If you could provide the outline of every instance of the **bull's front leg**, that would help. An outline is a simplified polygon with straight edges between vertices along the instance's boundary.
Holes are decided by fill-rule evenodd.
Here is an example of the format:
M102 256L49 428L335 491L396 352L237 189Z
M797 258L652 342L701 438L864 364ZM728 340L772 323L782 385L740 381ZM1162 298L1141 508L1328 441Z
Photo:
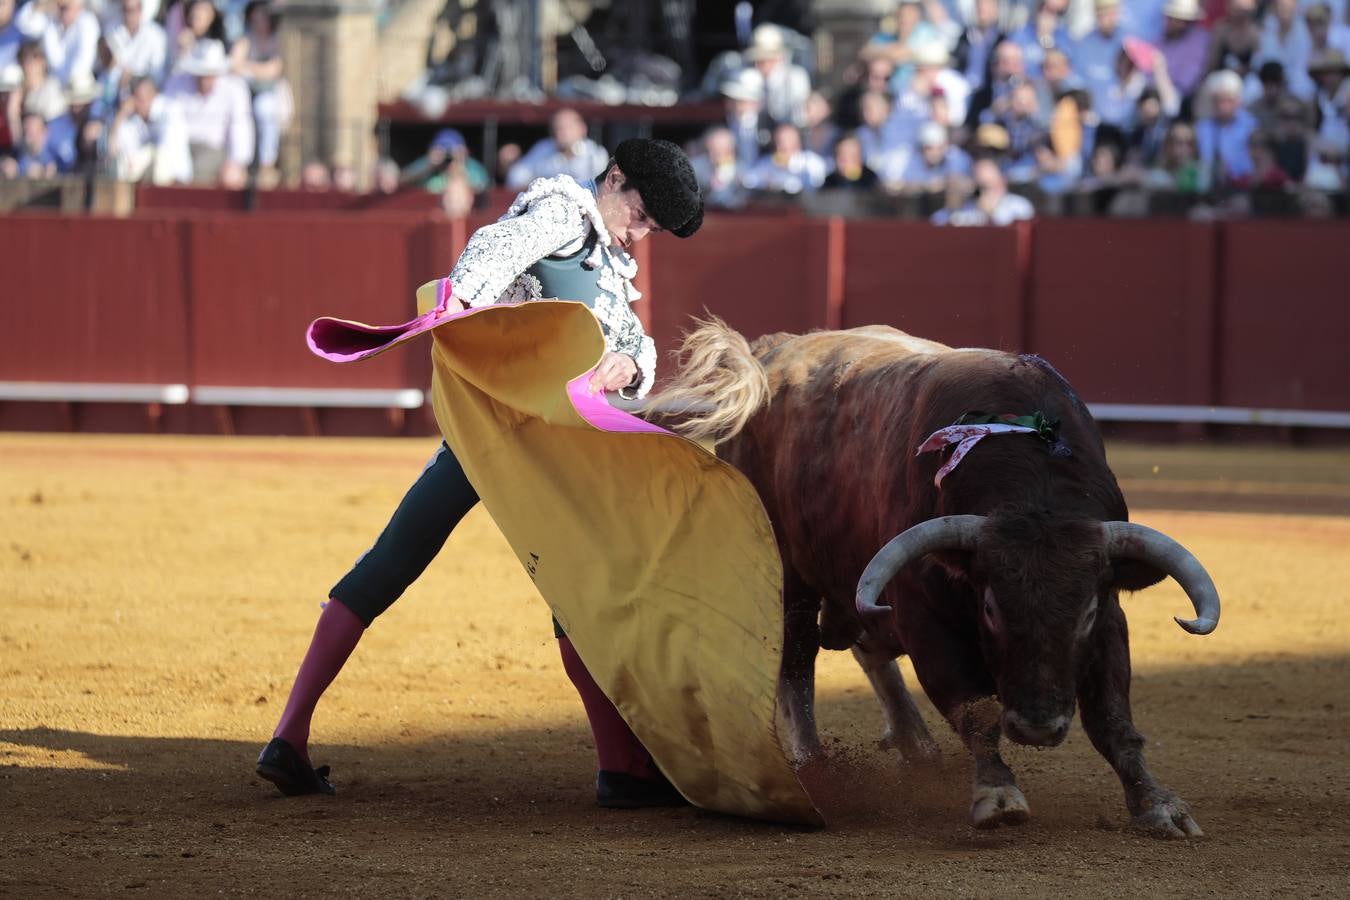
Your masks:
M822 755L823 751L814 717L814 668L819 649L819 599L806 599L803 595L805 588L796 577L789 575L784 578L792 592L785 590L784 651L780 678L779 703L785 719L795 762L800 765Z
M867 676L882 708L886 724L886 730L881 741L881 746L899 750L903 761L931 764L938 762L940 758L938 746L930 734L912 697L906 687L896 659L890 653L870 648L863 644L855 644L852 649L854 657Z
M1079 699L1083 726L1094 746L1116 772L1123 786L1127 805L1135 826L1159 837L1180 838L1203 836L1203 832L1192 816L1188 804L1155 781L1145 762L1143 751L1144 738L1133 725L1129 697L1131 673L1126 620L1117 603L1104 604L1109 611L1099 621L1093 643L1094 651L1087 661L1079 686Z
M994 685L977 650L970 641L947 625L920 614L903 626L906 647L927 696L944 715L972 755L975 767L970 816L974 827L986 828L1024 823L1030 816L1029 806L1010 769L999 753L1001 708L994 696ZM944 602L957 602L956 598L943 597Z

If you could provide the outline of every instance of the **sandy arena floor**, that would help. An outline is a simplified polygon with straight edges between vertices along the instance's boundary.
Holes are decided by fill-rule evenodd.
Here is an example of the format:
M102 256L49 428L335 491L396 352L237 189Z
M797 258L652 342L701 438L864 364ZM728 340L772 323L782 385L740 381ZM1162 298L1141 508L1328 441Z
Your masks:
M793 830L688 810L616 812L593 807L593 755L579 702L562 672L545 608L486 515L475 510L423 580L372 629L320 708L312 744L317 761L332 764L339 796L287 800L253 776L253 761L275 722L327 588L368 544L434 445L429 441L276 440L0 435L0 896L189 895L537 896L1086 895L1345 896L1350 889L1350 620L1350 452L1116 447L1112 457L1140 520L1180 538L1206 563L1224 595L1224 622L1210 638L1187 637L1170 619L1189 607L1173 582L1126 599L1134 646L1136 712L1158 778L1191 802L1208 838L1171 844L1130 833L1118 782L1078 729L1061 749L1007 753L1034 810L1022 828L979 833L966 824L970 767L949 729L919 700L949 760L941 774L920 777L875 747L881 717L864 679L847 654L826 654L821 667L821 722L844 790L830 800L831 830Z

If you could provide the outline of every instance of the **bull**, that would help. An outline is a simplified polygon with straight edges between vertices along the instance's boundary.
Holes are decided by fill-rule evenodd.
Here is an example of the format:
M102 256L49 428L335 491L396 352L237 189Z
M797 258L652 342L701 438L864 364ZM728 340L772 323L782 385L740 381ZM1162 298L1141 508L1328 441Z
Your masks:
M1219 622L1219 597L1209 576L1191 553L1167 535L1130 522L1094 418L1063 377L1038 356L952 348L883 326L760 338L753 344L714 319L687 337L683 370L658 400L688 437L708 440L754 484L772 521L783 561L785 626L780 706L799 762L823 753L813 715L814 667L819 649L851 649L881 702L886 726L884 741L910 759L935 760L938 752L903 681L896 659L907 653L923 689L974 758L971 822L981 829L1024 822L1031 810L999 748L1001 737L1037 748L1061 744L1078 707L1086 735L1119 776L1134 825L1165 837L1201 836L1187 803L1156 781L1144 760L1144 739L1131 720L1128 630L1118 594L1147 588L1170 574L1184 587L1197 616L1176 621L1189 633L1208 634ZM942 451L915 453L931 436L976 411L1038 416L1043 427L984 438L936 485L938 469L950 460Z

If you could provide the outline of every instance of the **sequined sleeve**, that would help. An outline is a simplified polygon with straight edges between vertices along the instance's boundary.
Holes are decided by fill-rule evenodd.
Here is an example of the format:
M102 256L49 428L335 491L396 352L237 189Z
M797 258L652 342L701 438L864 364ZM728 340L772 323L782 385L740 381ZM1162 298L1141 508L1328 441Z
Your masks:
M584 237L589 227L580 210L565 197L555 195L540 198L519 214L479 229L471 236L449 276L455 297L470 307L488 306L498 302L521 274L535 262Z

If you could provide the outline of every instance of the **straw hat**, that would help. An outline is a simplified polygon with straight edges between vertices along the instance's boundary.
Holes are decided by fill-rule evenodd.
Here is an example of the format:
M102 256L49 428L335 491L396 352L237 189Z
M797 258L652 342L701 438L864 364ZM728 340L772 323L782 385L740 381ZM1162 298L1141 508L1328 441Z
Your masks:
M230 64L223 45L219 40L198 40L186 57L180 62L179 67L185 73L199 77L224 75L230 71Z
M1165 17L1188 22L1198 21L1203 18L1203 13L1198 0L1169 0L1162 10Z
M67 100L72 105L82 105L91 103L98 98L100 91L99 85L91 73L84 71L72 73L67 91Z
M734 100L753 101L762 99L764 90L763 77L754 68L742 68L721 84L720 93L724 96Z
M937 40L923 41L914 49L912 59L916 66L930 66L943 67L947 66L950 60L950 56L943 42Z
M1341 51L1333 49L1326 49L1321 52L1309 63L1307 71L1311 76L1326 73L1338 73L1343 74L1350 73L1350 64L1348 64L1345 56Z
M780 28L770 23L765 23L755 27L752 33L750 45L746 49L743 54L746 59L752 62L784 56L786 52L785 43Z

